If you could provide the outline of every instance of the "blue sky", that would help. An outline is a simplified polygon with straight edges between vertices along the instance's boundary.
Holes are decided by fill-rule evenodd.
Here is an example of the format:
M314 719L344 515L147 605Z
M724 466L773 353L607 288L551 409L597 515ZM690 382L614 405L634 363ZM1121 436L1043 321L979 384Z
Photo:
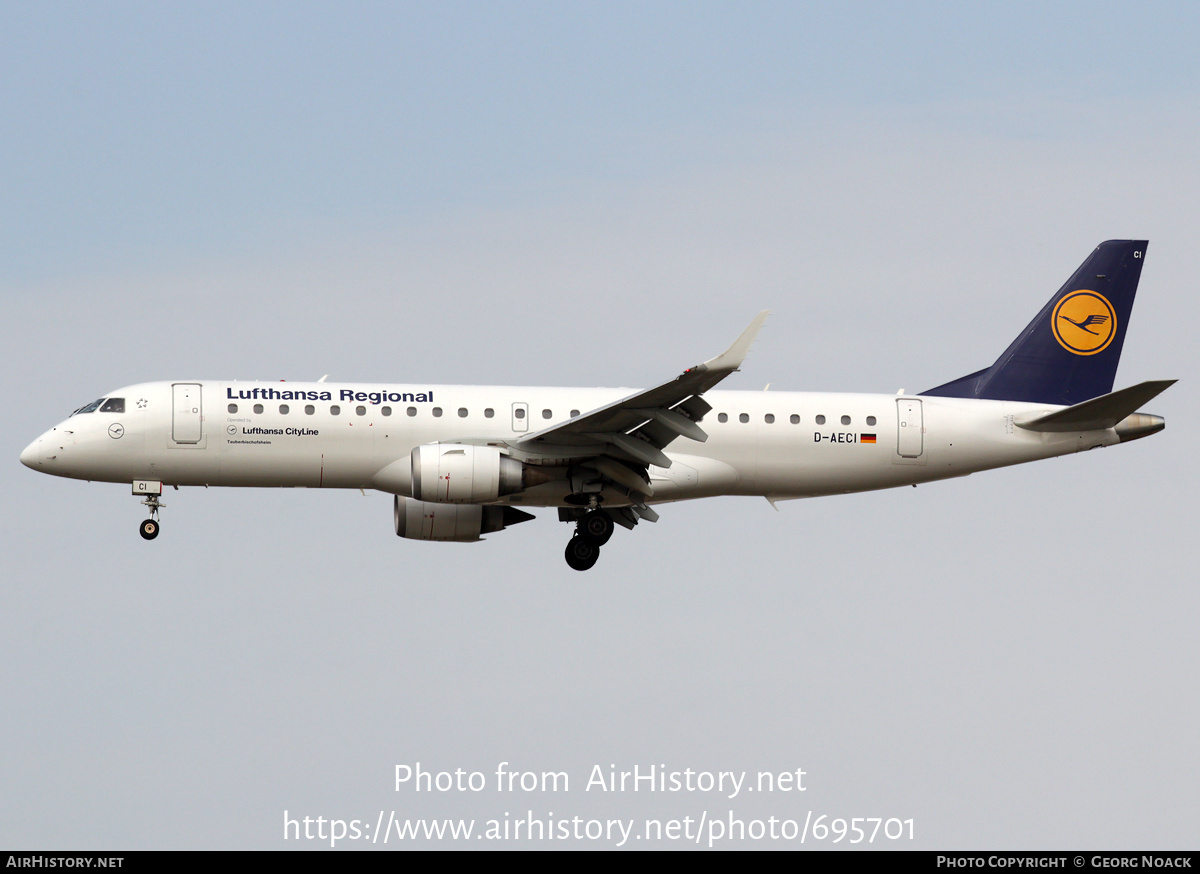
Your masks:
M1200 16L1185 4L1138 8L1136 21L1118 4L750 4L323 4L121 4L5 4L0 105L10 122L4 141L5 237L11 250L8 269L18 278L44 278L75 263L169 262L197 252L249 252L297 238L374 232L401 219L462 206L542 201L582 184L609 185L668 176L742 156L762 138L820 136L826 116L935 118L954 131L1004 126L999 136L1064 143L1106 135L1072 117L1083 107L1194 108L1198 72L1187 44Z

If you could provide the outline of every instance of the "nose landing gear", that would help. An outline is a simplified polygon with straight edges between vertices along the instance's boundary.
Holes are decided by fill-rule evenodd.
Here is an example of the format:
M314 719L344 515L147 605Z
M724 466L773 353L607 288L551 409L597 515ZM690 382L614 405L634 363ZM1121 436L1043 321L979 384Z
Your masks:
M152 540L158 536L160 529L160 523L158 517L159 509L164 506L158 499L159 495L148 495L141 503L148 507L151 515L149 519L143 521L139 528L140 533L143 539Z

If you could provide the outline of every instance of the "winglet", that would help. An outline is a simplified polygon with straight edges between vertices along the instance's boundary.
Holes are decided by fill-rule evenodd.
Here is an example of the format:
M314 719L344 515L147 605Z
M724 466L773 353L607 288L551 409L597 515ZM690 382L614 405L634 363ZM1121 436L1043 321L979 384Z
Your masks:
M722 354L691 369L698 372L721 371L728 373L739 369L765 320L770 313L765 309L757 315L734 343Z

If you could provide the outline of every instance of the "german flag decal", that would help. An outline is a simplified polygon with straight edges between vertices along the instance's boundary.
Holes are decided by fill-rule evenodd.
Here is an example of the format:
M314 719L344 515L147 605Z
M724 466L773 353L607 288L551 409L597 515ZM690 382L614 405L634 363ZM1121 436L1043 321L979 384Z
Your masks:
M876 434L870 434L862 433L860 436L860 442L866 444L876 444Z

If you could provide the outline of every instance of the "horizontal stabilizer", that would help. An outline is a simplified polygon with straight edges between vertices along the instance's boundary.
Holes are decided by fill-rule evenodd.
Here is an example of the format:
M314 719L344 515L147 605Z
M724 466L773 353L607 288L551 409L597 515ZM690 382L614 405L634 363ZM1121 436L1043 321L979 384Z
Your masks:
M1018 426L1027 430L1042 432L1058 432L1100 430L1112 428L1133 413L1140 407L1174 384L1177 380L1160 380L1145 382L1080 403L1024 422L1019 417L1013 422Z

